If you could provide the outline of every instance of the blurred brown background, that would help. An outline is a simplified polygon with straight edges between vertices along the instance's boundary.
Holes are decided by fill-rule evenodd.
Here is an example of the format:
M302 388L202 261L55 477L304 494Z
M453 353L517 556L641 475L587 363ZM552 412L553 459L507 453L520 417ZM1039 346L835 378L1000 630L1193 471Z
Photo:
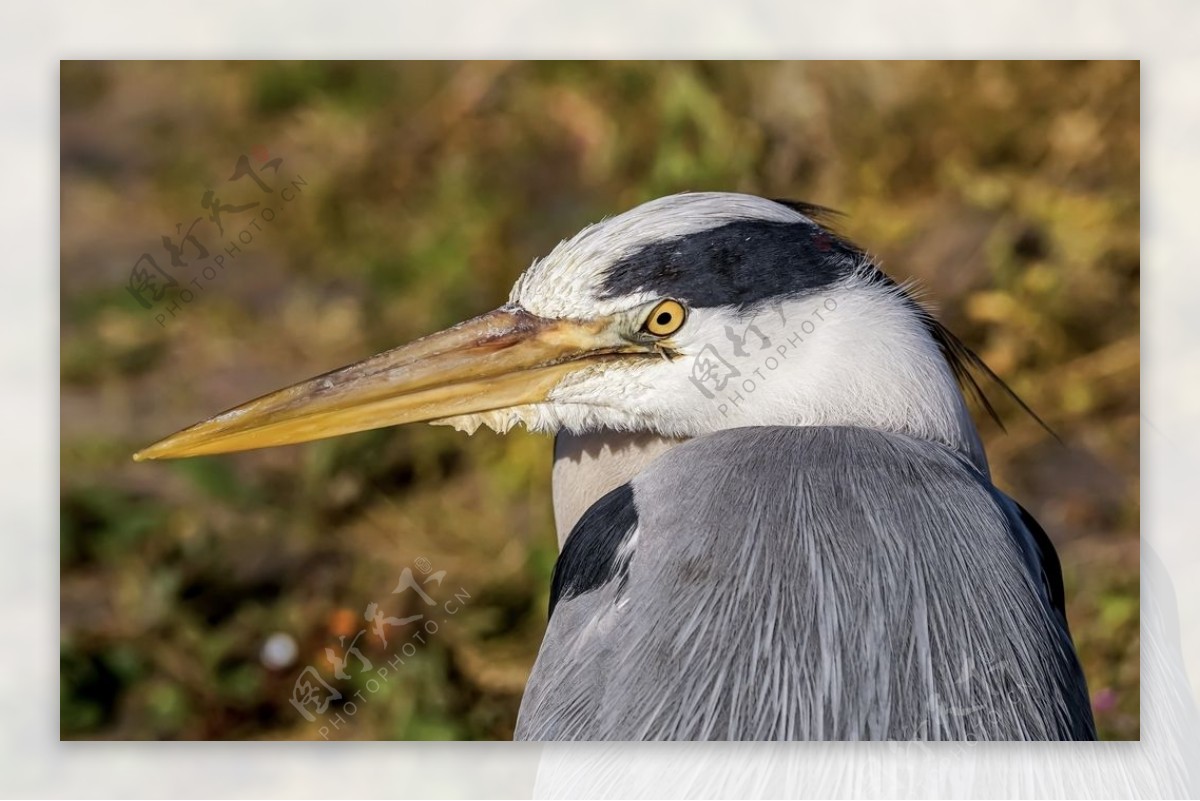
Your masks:
M555 544L549 501L550 439L519 432L504 437L414 425L286 449L177 462L133 464L128 456L152 440L234 404L495 307L530 261L585 224L657 196L683 190L733 190L812 201L847 212L842 230L877 256L894 277L919 279L940 314L1063 438L1060 446L1011 405L1000 401L1009 432L980 420L998 485L1030 509L1059 546L1071 620L1104 737L1138 737L1139 72L1137 63L62 63L61 730L63 738L507 738L543 630ZM391 594L405 568L446 572L424 588L437 605L468 592L460 609L404 656L417 623L387 628L387 647L370 630L356 642L375 673L351 657L341 680L329 660L363 628L368 604L399 620L425 611L415 592ZM296 678L309 666L343 698L310 723L291 705ZM241 247L215 269L231 239ZM162 237L181 250L175 266Z

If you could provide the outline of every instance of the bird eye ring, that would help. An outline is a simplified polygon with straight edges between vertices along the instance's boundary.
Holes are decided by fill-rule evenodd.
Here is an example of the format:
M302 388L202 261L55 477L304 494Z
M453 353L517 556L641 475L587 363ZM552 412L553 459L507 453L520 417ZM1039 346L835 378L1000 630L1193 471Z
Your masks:
M664 300L655 306L647 318L643 326L644 331L654 336L663 337L674 333L682 326L686 318L686 310L682 304L674 300Z

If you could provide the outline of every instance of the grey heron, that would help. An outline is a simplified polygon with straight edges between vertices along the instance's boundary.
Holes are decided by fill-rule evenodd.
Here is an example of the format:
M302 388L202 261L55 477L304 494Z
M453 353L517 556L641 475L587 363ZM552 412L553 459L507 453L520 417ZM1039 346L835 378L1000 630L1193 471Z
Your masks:
M141 461L282 445L418 420L505 432L517 424L556 435L553 493L561 551L554 571L549 623L522 701L515 736L524 739L1095 739L1088 691L1067 626L1059 562L1049 539L1027 511L995 487L962 387L977 389L969 371L983 365L900 285L826 223L819 207L730 193L686 193L657 199L582 230L521 274L505 306L451 328L254 400L172 435L134 455Z

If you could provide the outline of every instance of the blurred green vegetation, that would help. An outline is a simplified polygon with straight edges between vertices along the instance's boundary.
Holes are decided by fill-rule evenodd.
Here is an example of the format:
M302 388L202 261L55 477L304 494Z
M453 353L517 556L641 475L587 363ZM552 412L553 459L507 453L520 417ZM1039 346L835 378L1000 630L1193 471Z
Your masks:
M1009 433L981 423L998 483L1031 510L1058 544L1066 578L1071 622L1106 738L1138 737L1139 79L1137 63L96 63L62 63L61 732L64 738L315 738L323 735L289 704L296 675L311 664L357 708L329 738L509 738L523 685L540 641L556 548L549 502L550 440L520 432L503 437L413 426L290 448L175 463L132 464L128 455L156 438L243 400L496 307L524 267L582 225L659 195L685 190L732 190L807 200L847 212L842 229L877 256L894 276L919 280L942 317L1058 431L1062 446L1003 403ZM366 604L403 613L396 578L420 558L447 576L429 591L440 604L461 587L471 598L373 692L360 673L337 682L324 651L361 628ZM203 214L202 193L214 188L227 204L265 197L248 180L228 181L243 153L269 183L307 182L211 282L194 266L171 268L160 238ZM143 251L180 276L181 285L147 311L124 288ZM285 669L263 662L263 645L277 631L292 637L299 651ZM215 252L253 216L230 214L224 239L205 219L206 244ZM367 636L363 656L385 665L396 653ZM267 156L282 158L277 174L264 169ZM190 303L177 298L197 278ZM180 309L157 323L174 298Z

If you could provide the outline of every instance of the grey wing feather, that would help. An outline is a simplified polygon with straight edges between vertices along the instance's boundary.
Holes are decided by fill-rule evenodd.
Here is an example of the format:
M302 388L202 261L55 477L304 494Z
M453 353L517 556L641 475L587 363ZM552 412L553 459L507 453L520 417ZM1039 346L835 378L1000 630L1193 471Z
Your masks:
M1086 686L1068 634L1041 573L1039 547L1016 507L965 461L936 444L862 428L737 428L682 444L633 480L620 548L602 550L612 562L578 594L559 598L521 706L518 739L830 739L1092 739L1095 735ZM605 515L582 518L568 540L584 541Z

